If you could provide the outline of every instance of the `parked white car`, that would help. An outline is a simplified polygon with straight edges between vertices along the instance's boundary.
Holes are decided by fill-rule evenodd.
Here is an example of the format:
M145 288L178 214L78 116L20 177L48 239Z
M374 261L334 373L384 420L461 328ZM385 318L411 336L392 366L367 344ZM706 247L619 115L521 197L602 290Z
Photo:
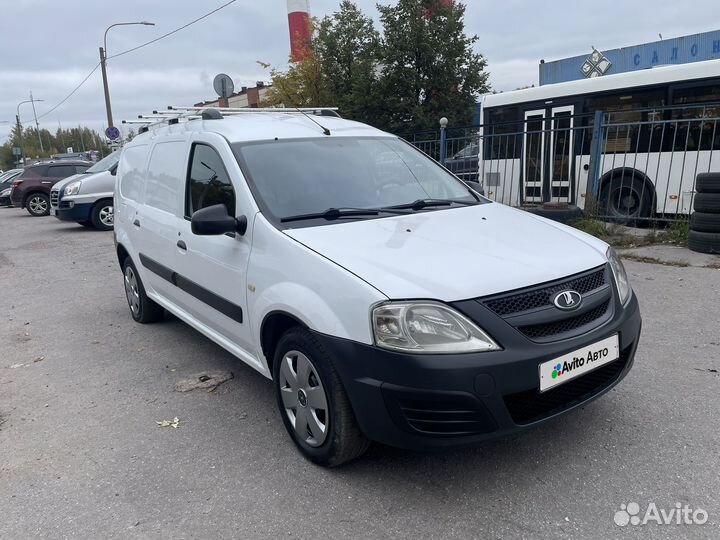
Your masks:
M425 449L462 445L528 428L598 397L619 382L631 368L641 329L640 311L621 262L605 243L572 228L484 199L427 156L393 135L338 117L262 111L224 116L209 110L202 117L153 127L125 146L118 167L114 206L116 247L132 318L143 323L161 320L165 308L273 381L280 415L292 439L307 459L333 467L363 454L371 440L406 448Z

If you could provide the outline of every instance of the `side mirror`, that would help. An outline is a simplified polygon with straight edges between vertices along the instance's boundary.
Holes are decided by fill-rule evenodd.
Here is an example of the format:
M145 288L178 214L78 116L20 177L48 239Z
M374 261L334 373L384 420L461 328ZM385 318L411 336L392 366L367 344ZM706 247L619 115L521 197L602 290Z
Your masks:
M485 194L484 188L483 185L479 182L475 181L465 180L464 182L472 189L478 193L484 196Z
M227 213L227 209L223 203L197 210L192 216L191 221L191 229L193 234L205 236L214 235L220 235L228 233L237 233L243 236L247 229L247 218L244 216L237 218L231 216Z

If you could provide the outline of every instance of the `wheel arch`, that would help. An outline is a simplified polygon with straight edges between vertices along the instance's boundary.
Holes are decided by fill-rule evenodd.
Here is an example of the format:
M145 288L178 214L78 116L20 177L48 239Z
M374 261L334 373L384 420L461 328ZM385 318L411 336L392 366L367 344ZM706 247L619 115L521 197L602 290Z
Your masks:
M125 247L120 243L118 243L116 249L116 253L118 258L118 262L121 269L122 270L125 259L130 256L129 253Z
M297 317L285 311L279 310L275 310L266 314L262 321L260 328L260 343L262 352L266 360L270 377L273 378L273 365L275 352L277 344L282 335L290 329L294 327L308 328L308 326Z
M48 194L43 191L39 189L32 189L32 190L26 193L23 198L22 202L22 206L24 209L27 205L27 201L34 195L41 195L45 196L48 200L48 202L50 198L49 194Z

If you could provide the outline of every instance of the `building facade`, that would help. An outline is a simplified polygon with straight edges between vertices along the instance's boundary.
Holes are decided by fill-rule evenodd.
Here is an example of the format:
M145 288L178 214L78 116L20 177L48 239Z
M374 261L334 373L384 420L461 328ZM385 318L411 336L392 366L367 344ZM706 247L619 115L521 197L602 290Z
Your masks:
M256 108L260 107L269 90L270 86L259 80L254 87L241 87L240 91L231 95L227 100L220 98L210 101L206 101L194 104L197 107L219 107L242 108Z
M645 69L663 65L688 63L720 58L720 29L709 32L662 40L639 45L603 51L594 49L585 54L559 60L547 62L541 60L539 67L539 84L543 85Z

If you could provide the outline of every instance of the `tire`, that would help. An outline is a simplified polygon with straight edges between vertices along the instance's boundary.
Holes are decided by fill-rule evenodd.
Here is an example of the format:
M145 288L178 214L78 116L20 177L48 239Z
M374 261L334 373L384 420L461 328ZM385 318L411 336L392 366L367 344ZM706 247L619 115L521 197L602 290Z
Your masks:
M720 193L696 193L694 200L694 209L696 212L711 213L716 214L720 213Z
M322 466L335 467L359 457L368 449L370 442L360 430L349 401L329 354L309 331L301 327L294 327L287 331L278 342L273 364L273 377L278 407L286 430L303 456L312 462Z
M690 224L690 230L701 232L720 233L720 214L699 212L695 212L691 215Z
M130 257L126 257L122 264L126 297L132 317L135 321L144 324L156 322L162 320L164 311L162 307L149 298L146 293L136 268Z
M689 249L696 252L712 254L720 254L720 233L712 233L695 231L691 230L688 239L688 245Z
M697 193L720 193L720 173L702 173L697 175L696 184L696 189Z
M563 224L572 223L582 219L583 215L583 211L578 206L563 204L556 205L548 204L540 207L526 208L527 211L533 214L541 216Z
M91 211L91 222L93 227L98 230L105 231L113 230L113 203L112 199L107 199L96 202Z
M615 176L605 183L600 193L600 218L606 218L610 221L626 225L635 225L642 221L649 219L652 215L654 198L652 188L644 182L636 178L625 176Z
M31 193L25 201L25 207L30 215L34 217L40 217L49 215L50 211L50 201L48 196L42 193Z

